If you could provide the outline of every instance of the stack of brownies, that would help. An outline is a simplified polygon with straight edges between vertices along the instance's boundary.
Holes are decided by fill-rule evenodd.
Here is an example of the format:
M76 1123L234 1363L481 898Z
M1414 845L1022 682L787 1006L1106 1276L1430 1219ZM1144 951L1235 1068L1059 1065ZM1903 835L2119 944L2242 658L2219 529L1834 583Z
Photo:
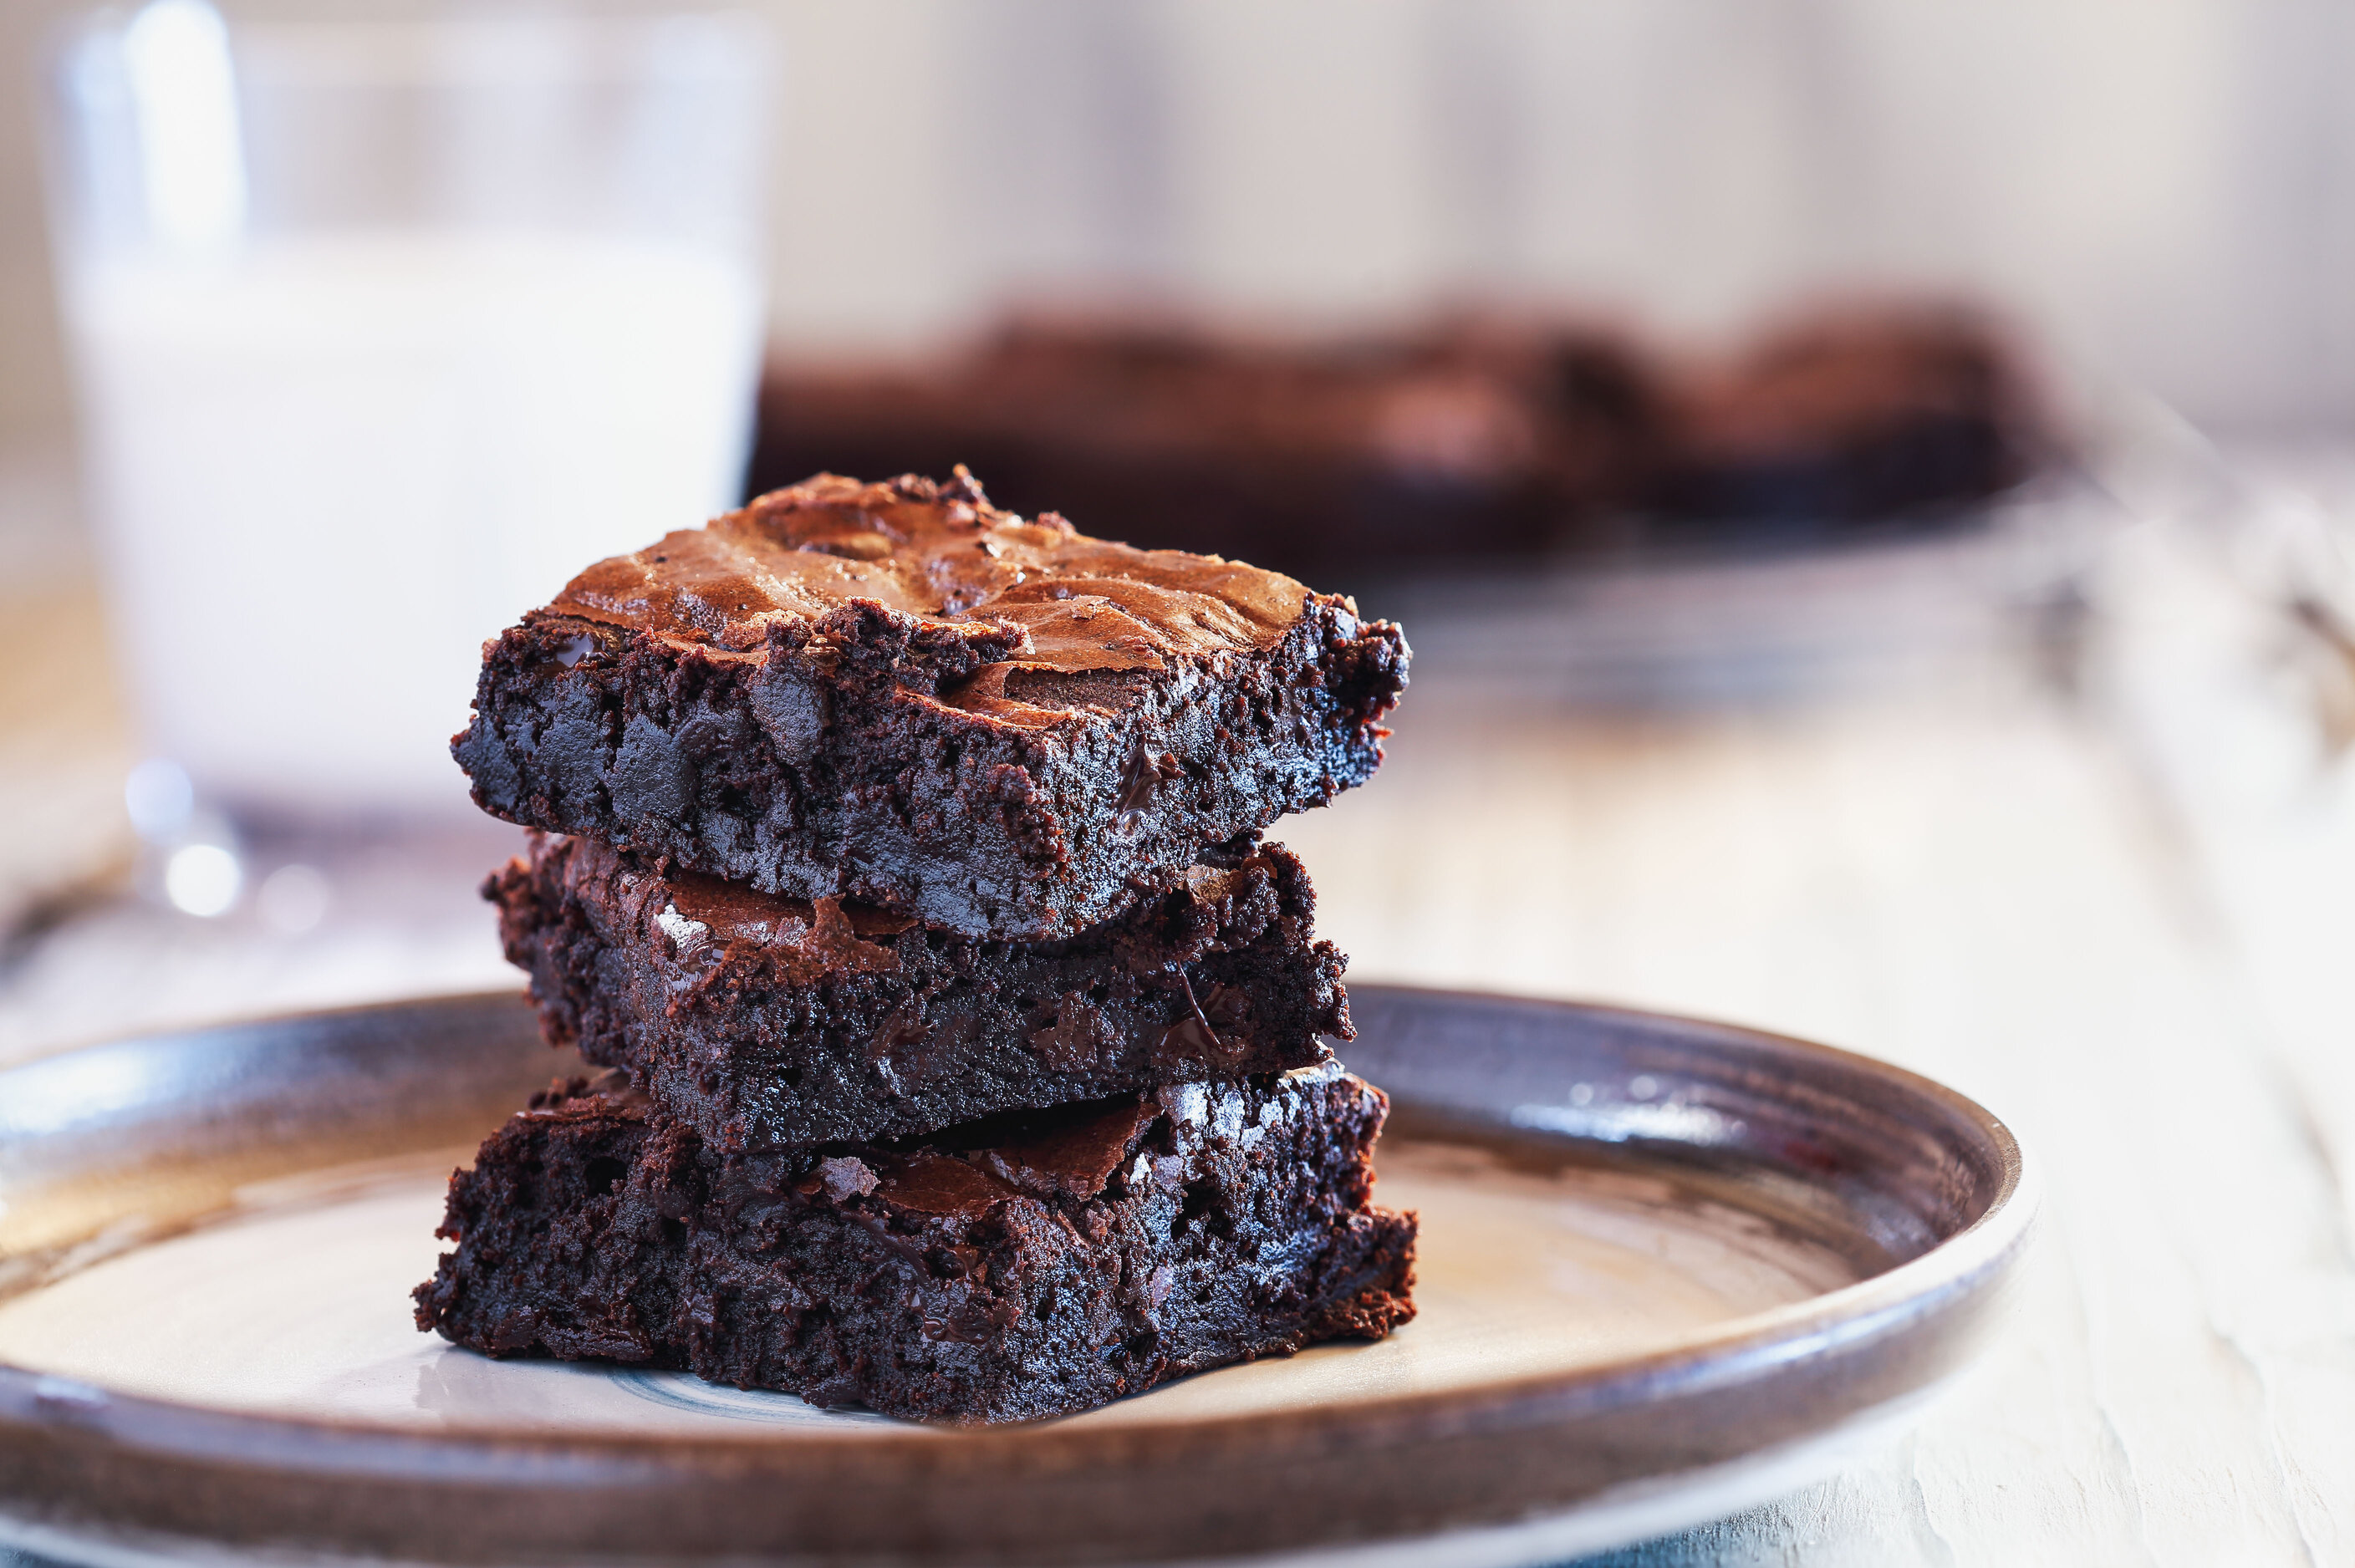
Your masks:
M419 1324L478 1351L682 1366L708 1379L917 1418L1001 1422L1076 1412L1188 1372L1339 1336L1379 1337L1409 1317L1414 1219L1372 1207L1369 1158L1386 1102L1329 1058L1321 1036L1350 1037L1340 954L1313 935L1313 892L1299 862L1259 830L1370 776L1408 666L1400 631L1283 577L1220 558L1131 548L996 510L963 469L952 481L815 479L588 571L487 647L472 724L453 747L485 810L543 832L490 885L508 956L527 970L547 1036L607 1070L536 1096L453 1180L438 1275L417 1291Z

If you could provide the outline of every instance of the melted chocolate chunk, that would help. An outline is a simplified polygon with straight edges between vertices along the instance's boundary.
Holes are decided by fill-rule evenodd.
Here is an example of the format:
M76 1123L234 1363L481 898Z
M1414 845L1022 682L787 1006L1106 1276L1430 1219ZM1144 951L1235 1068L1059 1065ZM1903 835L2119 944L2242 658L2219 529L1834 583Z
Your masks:
M990 1212L1016 1192L1010 1185L964 1160L922 1151L890 1165L879 1189L880 1197L893 1207L921 1214L977 1218Z
M972 1157L1014 1187L1037 1194L1086 1201L1103 1193L1114 1173L1129 1160L1142 1135L1161 1115L1161 1107L1150 1098L1116 1103L1087 1118L1027 1139L979 1150Z
M1181 778L1183 769L1174 753L1151 754L1139 747L1124 770L1114 821L1116 831L1132 835L1142 827L1159 785L1165 780Z

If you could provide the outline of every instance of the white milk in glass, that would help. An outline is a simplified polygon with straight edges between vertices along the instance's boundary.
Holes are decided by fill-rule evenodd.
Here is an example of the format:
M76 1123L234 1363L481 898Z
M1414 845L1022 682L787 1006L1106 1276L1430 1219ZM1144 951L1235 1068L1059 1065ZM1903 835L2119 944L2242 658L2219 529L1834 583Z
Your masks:
M464 784L446 748L466 719L482 644L595 558L635 548L732 505L746 454L762 321L754 274L727 255L607 238L394 232L254 242L218 264L99 268L82 273L70 303L98 510L150 747L185 767L201 790L229 803L300 810L432 811L465 806Z

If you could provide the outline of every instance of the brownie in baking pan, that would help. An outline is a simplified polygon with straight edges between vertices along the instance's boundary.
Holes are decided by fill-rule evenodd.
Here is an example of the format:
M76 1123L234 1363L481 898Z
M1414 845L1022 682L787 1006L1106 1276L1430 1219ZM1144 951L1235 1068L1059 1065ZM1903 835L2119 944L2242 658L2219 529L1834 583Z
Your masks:
M419 1325L493 1356L543 1355L685 1368L709 1381L794 1393L815 1404L954 1423L1017 1421L1077 1413L1187 1373L1340 1337L1380 1338L1410 1317L1415 1218L1372 1207L1369 1153L1387 1107L1380 1093L1332 1065L1228 1086L1182 1086L979 1124L918 1140L723 1156L614 1075L556 1088L506 1124L453 1179L442 1235L457 1244L415 1296Z
M550 1044L576 1046L591 1063L624 1068L670 1114L718 1150L898 1138L1021 1107L1039 1107L1171 1083L1270 1074L1314 1065L1327 1054L1320 1036L1350 1037L1339 952L1313 936L1314 894L1301 863L1280 845L1243 842L1209 851L1116 917L1061 941L1018 943L968 938L826 898L804 902L684 872L666 873L593 840L536 835L527 853L489 880L507 957L527 971Z
M1384 718L1405 685L1409 650L1394 624L1360 620L1350 602L1239 562L1094 540L1050 513L1029 521L995 508L968 474L942 484L911 475L882 484L824 475L581 573L553 600L486 646L471 725L453 744L483 809L527 826L581 834L770 893L866 905L964 935L1032 941L1074 936L1134 903L1156 868L1193 865L1203 852L1364 781L1380 760Z

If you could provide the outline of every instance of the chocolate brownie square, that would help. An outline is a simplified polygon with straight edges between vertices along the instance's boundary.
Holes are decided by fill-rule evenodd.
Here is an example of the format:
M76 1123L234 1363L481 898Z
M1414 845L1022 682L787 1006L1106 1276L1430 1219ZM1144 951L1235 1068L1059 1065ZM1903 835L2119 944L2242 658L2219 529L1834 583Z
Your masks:
M665 1109L719 1150L900 1137L1020 1107L1039 1107L1175 1082L1276 1073L1324 1060L1323 1035L1350 1038L1340 953L1313 937L1314 895L1303 867L1281 846L1246 843L1213 852L1112 920L1060 942L1016 943L975 939L825 898L806 903L683 872L663 873L592 840L536 837L528 853L489 881L508 958L527 971L549 1038L602 1065L625 1067Z
M863 904L971 936L1035 941L1072 936L1127 907L1156 867L1192 865L1204 851L1365 780L1380 760L1381 724L1404 686L1409 652L1395 625L1360 620L1350 603L1238 562L1092 540L1050 513L1030 522L994 508L968 475L942 485L910 475L885 484L824 475L590 570L486 647L472 725L453 745L484 809L526 825L587 835L767 892Z
M458 1244L415 1294L419 1326L496 1356L538 1354L685 1368L712 1382L791 1392L822 1405L861 1404L892 1415L954 1422L1013 1421L1073 1414L1190 1372L1345 1336L1378 1338L1409 1319L1415 1219L1372 1207L1369 1154L1386 1108L1381 1094L1330 1064L1270 1080L1166 1088L899 1143L722 1156L626 1086L571 1085L510 1120L453 1180L442 1235Z

